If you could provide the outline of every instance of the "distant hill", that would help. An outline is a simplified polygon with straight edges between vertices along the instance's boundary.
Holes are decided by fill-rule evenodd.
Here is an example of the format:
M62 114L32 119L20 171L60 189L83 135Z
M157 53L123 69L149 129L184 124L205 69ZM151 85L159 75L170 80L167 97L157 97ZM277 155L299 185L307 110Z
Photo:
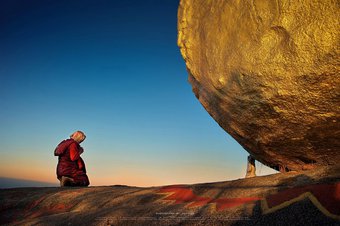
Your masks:
M56 183L52 183L37 181L20 179L12 178L0 177L0 188L8 188L27 187L53 187L60 186Z

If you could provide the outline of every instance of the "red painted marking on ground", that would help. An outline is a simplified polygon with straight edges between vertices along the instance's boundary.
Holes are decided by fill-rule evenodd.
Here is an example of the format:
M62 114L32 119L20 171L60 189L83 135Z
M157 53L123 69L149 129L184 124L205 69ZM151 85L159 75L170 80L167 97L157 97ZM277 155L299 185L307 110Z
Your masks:
M37 200L33 201L32 203L27 205L25 209L26 210L30 210L34 208L35 207L44 200L47 196L43 196L41 197Z
M73 207L75 205L68 204L63 202L57 203L52 203L46 206L46 203L44 203L44 201L48 202L52 201L46 199L51 198L49 195L44 195L38 199L33 201L29 203L25 206L24 207L22 211L18 211L14 213L11 219L11 222L14 222L29 218L31 219L52 214L61 213L70 211ZM68 202L68 199L63 201Z
M61 203L57 204L53 206L52 206L47 210L51 212L58 211L60 211L67 210L71 207L69 206L64 205L66 204Z
M253 197L246 197L242 198L226 198L216 199L215 201L217 205L217 207L216 205L217 210L223 210L229 208L230 208L241 205L247 203L253 202L259 200L260 200L263 198Z
M266 198L269 208L272 208L292 199L296 198L304 193L309 192L313 194L313 195L323 207L327 209L331 213L336 215L340 215L340 182L333 184L318 184L292 188L281 191L276 194L267 196Z
M187 206L192 207L198 207L206 205L211 203L215 203L218 211L238 206L247 203L256 201L262 199L257 197L235 198L220 198L216 199L205 197L198 196L193 193L192 189L185 186L179 185L175 186L169 186L161 188L158 193L169 193L171 194L163 199L164 200L175 201L174 203L176 204L191 203Z
M177 204L193 202L190 206L204 205L211 201L213 199L201 197L196 196L191 189L181 186L169 186L167 187L163 187L160 191L160 193L170 193L172 194L168 196L163 199L166 200L175 201L175 204Z
M57 203L44 208L45 207L37 207L38 209L30 211L26 211L24 214L26 219L27 218L34 218L42 216L46 216L52 214L68 212L74 206L72 205L67 205L63 203Z

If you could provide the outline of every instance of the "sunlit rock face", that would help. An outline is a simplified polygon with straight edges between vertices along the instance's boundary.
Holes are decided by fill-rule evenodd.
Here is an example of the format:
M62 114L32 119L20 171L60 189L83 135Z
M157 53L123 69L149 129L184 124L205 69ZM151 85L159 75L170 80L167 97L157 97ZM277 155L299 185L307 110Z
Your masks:
M340 40L339 29L340 7L338 1L332 0L313 1L265 0L242 1L230 0L181 0L178 13L178 43L189 73L189 80L196 96L204 107L220 126L238 141L257 160L276 169L293 170L309 169L319 165L332 165L340 163L340 72L339 45Z

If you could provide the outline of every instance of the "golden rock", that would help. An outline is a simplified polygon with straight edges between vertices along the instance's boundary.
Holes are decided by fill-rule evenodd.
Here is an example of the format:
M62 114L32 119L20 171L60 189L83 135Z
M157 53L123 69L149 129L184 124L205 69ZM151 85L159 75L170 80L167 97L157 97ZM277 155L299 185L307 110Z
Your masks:
M340 48L339 24L340 12L340 2L335 0L312 0L300 1L278 0L254 0L250 1L228 0L181 0L178 12L178 45L185 61L194 93L204 107L217 123L235 139L257 160L273 168L285 171L307 169L322 165L340 164L340 62L339 58Z

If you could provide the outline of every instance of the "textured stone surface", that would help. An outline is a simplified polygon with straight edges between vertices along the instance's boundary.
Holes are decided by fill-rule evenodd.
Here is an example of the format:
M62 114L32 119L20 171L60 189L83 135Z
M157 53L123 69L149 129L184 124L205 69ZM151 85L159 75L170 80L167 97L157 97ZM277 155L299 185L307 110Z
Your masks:
M110 186L79 188L75 187L71 188L28 188L0 189L0 225L96 225L136 225L140 226L179 225L269 225L295 225L339 225L340 217L340 180L340 167L330 169L323 166L321 169L298 172L291 172L231 181L213 183L144 188L121 186Z
M262 0L243 1L229 0L181 0L178 13L178 43L189 73L189 80L196 96L211 116L257 160L276 169L297 170L312 168L319 165L332 165L340 163L340 85L339 34L340 2L333 0L314 1Z

